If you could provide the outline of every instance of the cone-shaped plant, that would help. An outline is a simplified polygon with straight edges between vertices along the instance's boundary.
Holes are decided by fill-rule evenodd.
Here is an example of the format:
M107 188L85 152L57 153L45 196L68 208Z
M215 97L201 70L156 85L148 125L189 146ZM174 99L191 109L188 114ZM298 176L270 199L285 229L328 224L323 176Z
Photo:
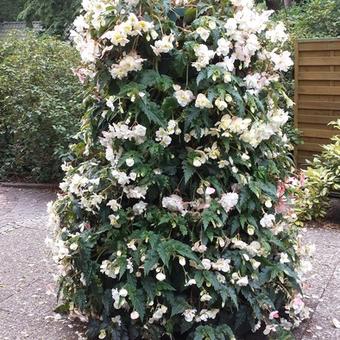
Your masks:
M280 73L293 65L289 54L282 47L287 37L282 24L273 24L269 19L271 12L255 10L252 0L188 1L129 0L123 1L83 0L84 13L75 22L76 29L72 34L84 62L78 73L88 84L87 108L78 144L72 146L74 161L65 165L66 176L61 186L63 192L51 209L51 220L56 224L55 257L61 268L60 289L63 306L72 313L82 313L90 319L88 338L114 339L227 339L264 326L266 334L273 332L281 336L308 313L299 296L299 280L296 269L300 264L297 236L289 211L282 209L283 190L277 190L278 184L287 177L292 164L289 154L291 148L284 128L289 116L283 109L288 101L280 82Z

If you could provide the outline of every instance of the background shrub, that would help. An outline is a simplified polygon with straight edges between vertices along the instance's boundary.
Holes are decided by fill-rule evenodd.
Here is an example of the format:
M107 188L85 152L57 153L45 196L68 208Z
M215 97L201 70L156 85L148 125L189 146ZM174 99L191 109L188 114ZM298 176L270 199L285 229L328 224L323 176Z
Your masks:
M1 42L0 49L0 180L18 177L36 181L56 181L60 175L60 156L64 154L73 134L77 131L80 109L80 96L81 86L71 70L78 62L78 54L72 47L51 37L46 36L38 37L30 32L24 39L12 35Z
M317 38L336 37L340 36L340 2L337 0L309 0L293 6L284 9L278 12L277 16L279 20L284 21L289 32L291 41L293 42L297 39L312 38Z
M302 176L301 180L292 184L296 199L296 211L299 221L301 222L319 219L325 217L329 206L329 196L332 191L340 191L340 135L337 135L332 138L330 144L323 146L323 151L319 156L315 157L306 170L302 172ZM340 118L331 124L340 130Z

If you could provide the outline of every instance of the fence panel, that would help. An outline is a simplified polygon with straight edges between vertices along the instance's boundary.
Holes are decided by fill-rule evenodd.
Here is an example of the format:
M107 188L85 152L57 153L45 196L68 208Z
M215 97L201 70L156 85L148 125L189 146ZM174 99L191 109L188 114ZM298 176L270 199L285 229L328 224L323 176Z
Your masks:
M25 22L11 21L13 22L1 22L0 25L0 38L7 36L9 33L14 32L23 32L28 28ZM42 27L41 22L37 21L33 21L32 24L32 28L33 30L38 32L42 30Z
M321 145L329 143L329 140L337 131L328 125L328 123L340 117L340 39L334 39L326 40L319 40L303 40L297 41L295 51L296 62L295 65L295 101L296 105L295 114L295 125L301 131L304 143L298 146L296 156L297 163L300 168L306 166L306 159L310 159L317 153L321 151Z

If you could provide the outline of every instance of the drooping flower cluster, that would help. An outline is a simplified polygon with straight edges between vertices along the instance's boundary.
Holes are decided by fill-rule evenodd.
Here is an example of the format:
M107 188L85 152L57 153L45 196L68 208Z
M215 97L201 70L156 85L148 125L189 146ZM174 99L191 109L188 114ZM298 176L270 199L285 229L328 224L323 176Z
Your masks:
M74 160L64 167L66 174L58 200L51 209L51 220L56 226L55 257L62 269L61 292L65 305L71 310L88 315L91 320L90 337L118 339L131 338L155 339L170 333L174 339L203 338L210 334L228 339L240 334L239 320L247 320L247 327L255 331L264 323L266 332L284 333L307 315L290 304L296 299L300 280L294 269L300 264L299 253L300 246L291 222L294 216L287 216L278 210L277 183L288 175L290 170L289 153L291 146L285 132L285 125L289 117L286 107L289 103L280 82L280 72L288 69L292 62L284 47L287 36L282 24L273 24L269 19L271 12L257 10L252 0L232 0L221 7L219 2L209 6L193 1L166 5L162 2L131 1L83 0L84 13L76 20L72 35L84 62L82 76L89 75L88 85L94 92L85 100L88 106L78 144L72 146Z

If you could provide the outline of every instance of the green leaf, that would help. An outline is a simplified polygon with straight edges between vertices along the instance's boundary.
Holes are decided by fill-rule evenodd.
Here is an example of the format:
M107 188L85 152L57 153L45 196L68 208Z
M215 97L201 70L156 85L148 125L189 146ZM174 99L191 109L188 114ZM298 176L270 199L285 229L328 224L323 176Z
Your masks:
M145 315L145 305L146 303L142 288L137 290L135 285L128 284L127 283L126 288L128 292L128 295L131 302L135 311L137 311L139 315L141 320L143 320Z
M161 111L159 107L156 103L150 101L144 97L143 99L138 102L138 105L141 111L146 115L150 122L152 122L164 127L166 126L164 119L160 114Z
M144 264L144 272L145 276L148 275L148 274L150 271L158 262L159 257L157 253L154 249L150 249L146 254L146 258Z
M186 257L198 263L200 263L200 261L196 254L192 251L191 247L189 246L188 245L176 240L170 240L165 243L167 243L167 247L169 247L173 253L176 253L183 256L184 257Z
M152 278L150 277L143 277L141 281L142 286L147 295L150 300L154 300L154 299L156 295L156 284Z
M206 325L207 326L201 326L197 327L197 328L194 335L194 340L216 340L214 329L210 326Z
M187 184L192 177L196 171L196 169L185 160L182 163L182 167L184 174L185 184Z
M167 267L169 266L169 262L171 257L171 251L166 247L166 243L164 242L160 242L157 247L156 250L165 266Z

